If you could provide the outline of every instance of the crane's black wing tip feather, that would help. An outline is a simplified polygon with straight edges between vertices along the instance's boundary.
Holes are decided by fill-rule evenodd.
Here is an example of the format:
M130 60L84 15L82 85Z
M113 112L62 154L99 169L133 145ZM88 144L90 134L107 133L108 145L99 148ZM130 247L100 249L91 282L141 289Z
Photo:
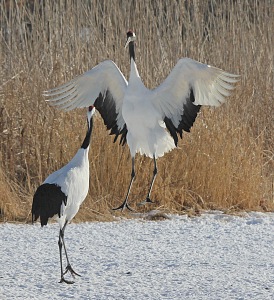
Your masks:
M181 138L182 138L183 131L189 132L195 121L199 111L200 111L201 105L195 105L194 102L195 101L193 89L191 87L190 90L189 96L186 100L183 106L183 114L181 115L181 119L177 127L174 125L170 118L166 117L164 119L165 124L167 129L170 133L174 140L175 145L177 146L178 142L178 133Z
M121 135L120 144L123 145L126 143L126 139L127 131L126 124L124 124L124 127L120 130L119 130L117 122L117 118L118 114L116 111L116 104L110 92L107 90L104 94L100 93L98 98L95 100L94 105L101 115L104 121L105 127L106 125L107 130L110 130L110 135L115 135L114 142L114 144L117 140L119 135Z
M170 133L174 140L175 145L177 146L178 142L178 137L177 135L178 129L175 127L170 118L165 117L164 120L164 121L166 125L166 127ZM180 134L181 136L181 131Z
M119 144L123 146L124 146L127 140L126 137L128 132L126 124L125 124L123 128L119 133L121 135L120 142Z
M35 193L33 198L32 211L32 222L34 222L40 217L41 226L47 225L48 219L58 214L60 218L60 209L63 202L66 206L67 200L67 196L61 191L61 187L55 184L45 183L38 187Z

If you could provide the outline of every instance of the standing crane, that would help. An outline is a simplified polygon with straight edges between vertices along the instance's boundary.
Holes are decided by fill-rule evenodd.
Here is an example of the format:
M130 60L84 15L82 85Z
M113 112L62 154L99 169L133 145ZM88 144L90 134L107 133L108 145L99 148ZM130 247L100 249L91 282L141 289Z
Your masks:
M116 209L132 209L128 205L128 198L135 175L134 159L137 152L153 159L154 167L151 183L145 199L141 204L152 202L150 196L157 172L157 159L176 147L178 143L178 135L182 138L183 131L189 132L194 123L201 106L218 106L225 102L227 96L229 96L234 84L238 81L238 75L233 75L222 70L196 61L189 58L180 59L163 83L153 90L146 88L141 79L135 61L135 45L136 35L131 29L127 34L127 41L125 47L129 46L130 68L130 74L128 82L115 63L110 60L104 61L85 73L58 87L45 92L46 100L50 105L66 111L90 105L94 105L101 115L108 130L115 135L114 142L121 136L120 143L125 145L126 141L130 149L132 165L131 179L124 202Z
M60 283L64 282L71 285L75 281L70 281L64 278L64 275L69 271L74 279L74 275L81 276L73 270L69 261L64 239L64 233L67 225L77 213L81 204L87 196L89 187L89 164L88 155L93 124L93 115L95 111L94 106L90 106L87 110L87 117L88 129L84 140L80 148L70 162L60 169L49 175L43 183L37 189L33 197L32 212L32 223L40 217L41 226L47 225L48 219L55 216L58 222L60 227L58 244L60 256L61 276ZM65 271L63 270L62 257L62 246L64 248L67 264Z

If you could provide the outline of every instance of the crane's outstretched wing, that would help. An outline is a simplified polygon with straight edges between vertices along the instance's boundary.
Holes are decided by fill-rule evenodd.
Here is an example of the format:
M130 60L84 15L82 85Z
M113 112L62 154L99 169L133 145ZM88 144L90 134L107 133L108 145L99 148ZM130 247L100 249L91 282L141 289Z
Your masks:
M178 133L182 138L182 131L189 131L195 121L197 115L202 105L214 106L218 106L225 102L225 98L230 95L230 91L234 88L233 84L237 82L239 75L235 75L225 72L222 70L196 61L188 58L181 58L178 62L169 75L161 85L152 91L153 93L152 101L157 109L161 112L162 116L167 128L174 139L176 146L178 142Z
M122 106L125 90L127 86L127 81L115 63L109 59L100 63L92 69L64 84L56 88L44 92L43 94L46 98L46 102L50 105L55 106L59 109L67 111L77 108L87 107L93 105L100 113L108 130L111 130L110 134L116 134L114 141L116 141L119 135L121 135L120 143L124 144L126 141L127 128L124 120L122 116Z

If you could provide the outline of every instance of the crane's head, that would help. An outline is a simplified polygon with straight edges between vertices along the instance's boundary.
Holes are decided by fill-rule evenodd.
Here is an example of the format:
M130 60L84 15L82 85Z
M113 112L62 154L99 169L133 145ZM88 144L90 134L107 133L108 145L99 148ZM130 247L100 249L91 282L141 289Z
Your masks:
M136 40L136 36L134 32L131 30L130 29L127 33L127 41L125 45L125 49L127 47L130 42L134 42Z
M93 116L95 112L95 107L92 105L88 107L87 110L87 115L88 123L90 121Z

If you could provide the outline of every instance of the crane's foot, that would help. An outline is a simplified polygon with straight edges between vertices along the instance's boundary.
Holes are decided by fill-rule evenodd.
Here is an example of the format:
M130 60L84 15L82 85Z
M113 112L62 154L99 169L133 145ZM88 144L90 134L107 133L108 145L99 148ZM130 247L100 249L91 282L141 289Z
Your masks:
M69 265L71 264L67 265L65 272L63 273L59 282L60 283L65 282L63 283L72 284L75 282L73 281L71 281L64 278L64 275L68 272L70 272L73 278L76 276L74 275L82 277L81 276L81 275L76 272L72 269L71 265Z
M74 277L76 276L74 275L81 277L81 275L76 272L72 269L71 265L69 265L71 264L67 265L66 269L63 275L64 275L68 272L70 272L73 278Z
M67 280L62 276L59 282L60 283L64 283L62 282L69 284L73 284L74 282L75 281L71 281Z
M155 201L153 201L149 198L151 197L145 197L147 198L143 201L137 204L139 206L140 206L144 205L148 203L151 204L155 203Z
M111 209L114 210L121 210L122 213L125 209L129 209L128 210L133 212L134 210L128 205L126 199L119 207Z

